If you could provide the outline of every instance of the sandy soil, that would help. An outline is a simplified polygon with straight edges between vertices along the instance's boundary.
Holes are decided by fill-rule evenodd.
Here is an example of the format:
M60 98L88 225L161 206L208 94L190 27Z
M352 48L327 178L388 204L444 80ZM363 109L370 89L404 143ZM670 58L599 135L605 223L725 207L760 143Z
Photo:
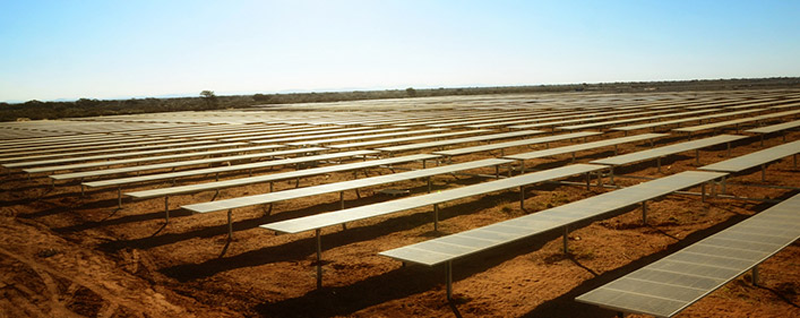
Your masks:
M634 207L614 217L589 223L569 234L571 254L562 254L560 233L550 233L459 261L454 264L455 303L446 302L444 288L444 267L407 266L376 254L381 251L469 229L571 202L611 190L552 184L527 188L526 211L519 210L519 193L511 190L443 205L439 232L434 232L429 208L348 224L348 229L330 228L323 229L324 288L315 288L315 244L313 233L278 235L257 226L263 223L338 209L338 193L276 204L270 216L260 207L234 210L234 241L227 244L226 213L193 215L177 206L211 200L216 194L207 192L170 198L172 221L164 225L163 200L126 201L122 209L116 208L116 190L95 190L80 198L78 183L60 184L51 189L46 178L27 180L19 173L3 177L0 187L0 317L462 317L612 317L616 313L574 302L573 298L770 207L774 203L714 198L703 203L697 195L673 195L649 204L649 224L642 226L640 209ZM800 243L796 242L761 265L762 285L750 285L747 273L681 313L679 317L800 317ZM696 168L694 152L668 157L660 174L652 161L621 168L623 175L654 178ZM420 180L360 191L361 198L346 192L347 206L357 206L393 199L376 192L384 187L410 189L414 195L425 192L425 184ZM768 167L766 184L800 187L800 177L790 157ZM754 198L784 199L798 191L729 185L729 193ZM434 179L437 190L485 181L475 176L443 176ZM216 199L265 192L265 184L222 190ZM700 166L726 159L724 146L701 150ZM526 167L541 169L569 163L570 155L526 162ZM302 186L352 179L351 172L303 179ZM762 149L756 138L733 144L733 157ZM762 184L760 170L733 177L730 182ZM579 163L611 155L613 151L603 150L578 154ZM622 154L646 148L649 144L620 146ZM489 153L456 158L460 162L493 156ZM645 180L623 177L617 182L628 186ZM524 147L505 151L510 155L539 147ZM783 142L779 136L766 140L766 147ZM293 181L278 183L278 190L294 187ZM791 132L786 140L798 140L800 132ZM137 187L143 189L169 185L165 183ZM683 139L664 139L657 144L677 142ZM201 179L179 180L180 184L197 182ZM369 175L390 171L375 169ZM606 134L600 138L612 138L619 134Z

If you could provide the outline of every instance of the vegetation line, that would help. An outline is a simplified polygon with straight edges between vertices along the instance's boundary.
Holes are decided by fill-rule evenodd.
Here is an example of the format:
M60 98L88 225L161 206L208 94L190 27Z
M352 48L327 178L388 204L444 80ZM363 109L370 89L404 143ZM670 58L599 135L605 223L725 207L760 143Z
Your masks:
M237 95L229 96L216 96L213 91L205 90L197 97L163 98L135 98L123 100L102 100L82 98L72 102L45 102L33 100L18 104L0 103L0 121L51 119L160 112L214 110L244 108L260 105L350 101L401 98L467 95L573 92L597 92L620 93L725 90L800 88L800 77L784 78L672 81L582 84L495 87L419 89L411 88L390 90L311 93Z

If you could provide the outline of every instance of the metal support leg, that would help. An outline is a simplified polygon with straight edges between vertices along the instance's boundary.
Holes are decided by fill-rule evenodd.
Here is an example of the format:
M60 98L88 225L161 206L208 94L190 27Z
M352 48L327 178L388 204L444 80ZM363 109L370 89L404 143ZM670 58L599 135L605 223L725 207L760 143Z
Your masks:
M706 183L703 183L701 187L701 200L702 202L706 202Z
M613 167L614 166L610 167L609 178L610 176L610 182L611 184L615 184L614 175Z
M765 174L766 166L767 165L763 164L761 166L761 181L764 182L765 180Z
M568 226L565 226L564 228L563 241L563 252L564 254L568 254L569 253L568 246L568 240L569 230Z
M662 172L661 167L661 157L658 157L657 160L657 168L658 173L661 173Z
M699 161L699 149L696 149L695 162L698 166L700 162Z
M520 173L523 174L525 173L525 167L524 160L519 160L520 164Z
M520 186L520 209L524 211L525 210L524 205L525 196L524 187L522 186Z
M721 186L721 194L725 194L726 192L726 177L724 176L722 177Z
M448 301L452 301L452 261L448 261L446 264L446 291L447 299Z
M496 179L499 179L499 165L496 165L495 168L495 175Z
M646 200L642 202L642 221L643 225L646 225L647 223L647 209Z
M571 162L574 163L576 159L576 155L575 152L572 152L571 156L572 154L572 157Z
M122 201L121 190L121 186L118 186L118 208L122 208Z
M584 175L586 175L586 189L587 191L590 190L590 181L591 177L590 172L588 172Z
M232 241L232 231L233 233L232 224L232 209L228 209L227 213L228 223L228 240L229 242Z
M81 197L84 197L85 195L85 187L82 183L81 185Z
M757 265L752 268L752 283L754 286L758 286L759 282L759 274L758 265Z
M169 221L169 199L168 201L169 196L165 196L165 222L168 223Z
M341 191L339 192L340 196L340 208L342 211L345 207L344 200L344 191Z
M603 176L602 171L597 171L596 173L597 175L598 187L601 188L603 187Z
M317 288L321 288L322 286L322 271L321 254L322 250L321 243L321 230L316 228L315 232L316 236L317 250L317 262L316 266L317 272Z
M438 224L439 212L439 208L438 204L434 204L434 226L434 231L438 231Z
M618 145L614 145L614 154L615 156L618 155ZM627 130L626 133L627 135Z
M731 153L731 145L729 141L727 144L727 157L730 157Z
M428 189L428 193L431 193L432 191L432 182L431 177L427 177L427 183Z

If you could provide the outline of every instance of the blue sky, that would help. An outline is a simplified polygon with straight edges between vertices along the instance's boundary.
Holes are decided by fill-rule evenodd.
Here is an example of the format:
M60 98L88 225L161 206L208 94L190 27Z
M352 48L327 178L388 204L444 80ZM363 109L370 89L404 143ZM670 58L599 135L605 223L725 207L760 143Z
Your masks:
M0 0L0 101L15 101L90 98L120 98L173 95L197 95L208 88L219 95L286 92L400 88L522 85L597 82L789 76L800 76L800 1L411 1L76 1Z

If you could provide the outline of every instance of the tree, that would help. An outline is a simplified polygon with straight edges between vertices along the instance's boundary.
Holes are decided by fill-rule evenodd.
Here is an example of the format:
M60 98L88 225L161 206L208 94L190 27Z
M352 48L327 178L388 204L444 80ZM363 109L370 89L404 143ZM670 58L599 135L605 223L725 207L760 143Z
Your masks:
M406 89L406 92L408 96L412 97L416 96L416 90L412 87L410 87Z
M211 108L212 105L216 105L217 103L217 98L214 92L209 90L203 90L200 94L202 98L206 101L207 108Z
M263 94L258 93L253 96L253 100L257 102L266 102L270 100L271 98L271 96Z

